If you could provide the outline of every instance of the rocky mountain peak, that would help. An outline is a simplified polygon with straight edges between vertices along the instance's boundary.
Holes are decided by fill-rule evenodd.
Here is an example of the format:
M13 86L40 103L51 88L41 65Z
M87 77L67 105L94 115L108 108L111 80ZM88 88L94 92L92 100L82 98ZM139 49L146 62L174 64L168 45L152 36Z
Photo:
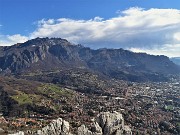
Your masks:
M65 39L57 38L47 38L49 37L43 38L38 38L40 37L33 39L19 45L19 47L24 47L31 46L35 47L36 46L49 45L47 46L58 45L73 45Z

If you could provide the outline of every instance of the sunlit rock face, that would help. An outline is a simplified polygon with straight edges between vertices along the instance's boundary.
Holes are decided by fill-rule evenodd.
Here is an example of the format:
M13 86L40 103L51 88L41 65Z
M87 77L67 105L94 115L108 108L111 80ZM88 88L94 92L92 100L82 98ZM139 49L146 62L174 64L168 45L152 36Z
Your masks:
M69 122L66 121L61 119L62 118L57 118L59 119L55 120L45 127L40 130L39 130L35 133L33 134L40 135L71 135L70 131L69 130Z
M109 112L102 112L104 113L100 113L97 117L96 120L97 121L93 123L93 126L92 131L88 130L83 124L82 126L78 128L78 135L87 135L85 134L90 135L130 135L132 134L131 129L127 126L124 125L124 119L120 113L116 112L111 113Z
M92 125L91 130L89 129L84 125L82 125L78 128L77 135L132 135L132 132L129 126L125 126L124 123L124 119L120 113L116 112L111 112L113 113L107 112L103 112L99 114L96 119ZM70 131L70 127L69 122L66 121L61 118L58 118L58 119L51 122L51 123L40 130L34 132L28 131L28 134L39 135L73 135ZM11 135L24 135L25 133L21 131L20 132L13 134L8 134Z

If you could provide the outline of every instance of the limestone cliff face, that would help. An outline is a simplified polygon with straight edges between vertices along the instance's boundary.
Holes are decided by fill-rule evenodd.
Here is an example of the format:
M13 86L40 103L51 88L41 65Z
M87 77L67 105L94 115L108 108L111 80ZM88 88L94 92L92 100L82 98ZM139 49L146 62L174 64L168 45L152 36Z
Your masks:
M132 132L129 126L125 126L124 123L124 119L120 113L116 112L111 113L109 112L103 112L98 115L95 122L92 125L91 131L90 129L89 129L84 125L82 125L78 128L77 135L132 135ZM74 134L70 133L69 122L66 121L61 119L62 118L58 118L58 119L53 121L48 125L40 130L39 130L35 132L30 132L29 130L28 134L39 135L72 135ZM15 134L10 134L13 135L22 135L25 133L23 132L19 132Z
M0 58L1 68L1 70L7 71L8 69L11 72L16 72L22 69L23 69L27 68L31 66L31 64L38 62L40 60L44 60L48 46L38 46L34 47L21 49L9 49L7 50L5 55L4 56Z
M69 122L66 121L61 119L62 118L57 118L59 119L55 120L45 127L41 129L43 130L39 130L35 133L33 134L40 135L71 135L70 131L69 130Z
M8 134L11 135L25 135L25 133L21 131L18 132L13 134Z
M111 113L109 112L103 112L98 115L96 119L96 122L93 123L92 131L88 130L85 126L86 125L82 125L82 126L78 128L78 135L130 135L132 134L131 129L127 126L124 125L124 119L120 113L116 112Z

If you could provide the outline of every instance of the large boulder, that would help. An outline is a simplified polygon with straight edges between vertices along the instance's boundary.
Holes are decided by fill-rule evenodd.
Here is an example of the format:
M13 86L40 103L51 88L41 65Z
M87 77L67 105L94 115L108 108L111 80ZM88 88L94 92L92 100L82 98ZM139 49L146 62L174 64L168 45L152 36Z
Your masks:
M22 135L26 134L22 131L19 131L19 132L12 134L7 134L10 135Z
M117 112L109 113L111 112L104 112L102 113L101 113L97 116L96 121L98 121L93 124L93 127L91 131L83 125L82 126L78 128L78 135L132 135L132 131L131 130L128 126L124 126L124 119L122 115L123 114L121 114Z
M59 119L55 120L45 127L40 130L39 130L34 134L39 135L71 135L69 129L69 123L67 121L63 120L61 119L63 118L57 118Z
M5 132L1 127L0 129L0 134L6 133Z
M123 131L124 125L124 120L122 116L123 115L117 112L112 113L108 112L104 112L98 115L100 116L97 117L97 121L102 129L103 133L103 135L109 135L113 134L112 135L117 132L119 132L118 130Z
M97 122L94 122L92 126L92 130L90 131L85 125L81 125L78 129L78 135L102 135L102 129Z

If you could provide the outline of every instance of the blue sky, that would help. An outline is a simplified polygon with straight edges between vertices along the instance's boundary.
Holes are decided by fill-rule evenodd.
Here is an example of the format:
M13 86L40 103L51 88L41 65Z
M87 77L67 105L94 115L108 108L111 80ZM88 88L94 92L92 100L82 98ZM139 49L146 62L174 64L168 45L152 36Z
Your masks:
M33 24L38 20L40 20L44 18L48 19L52 18L55 19L60 18L83 19L90 19L99 16L106 19L111 18L117 15L116 12L119 10L123 10L127 9L131 7L140 7L148 9L151 8L174 8L179 9L180 7L180 1L178 0L0 0L0 24L4 26L1 29L1 33L6 34L13 34L20 33L28 35L29 33L30 32L34 30L36 26Z
M0 45L11 45L17 42L23 42L29 39L36 38L37 36L42 37L60 37L65 38L74 43L78 43L95 48L107 47L110 48L123 48L138 52L146 52L152 54L163 54L171 57L176 56L180 56L180 30L179 26L180 22L178 20L180 16L180 0L0 0Z

